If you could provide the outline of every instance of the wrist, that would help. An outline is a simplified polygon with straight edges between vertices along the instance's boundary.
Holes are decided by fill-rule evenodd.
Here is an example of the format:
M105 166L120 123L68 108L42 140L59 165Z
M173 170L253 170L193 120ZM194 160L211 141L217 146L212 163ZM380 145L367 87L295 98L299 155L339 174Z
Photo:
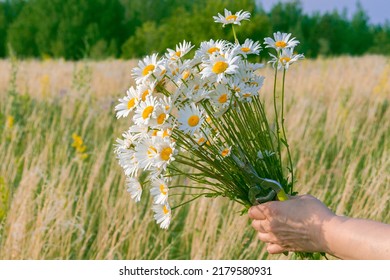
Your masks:
M322 224L321 235L320 233L319 237L321 240L320 245L321 243L321 250L326 253L337 257L337 252L334 247L336 247L334 245L338 243L336 242L337 238L337 234L339 234L337 230L341 228L342 223L344 223L347 218L342 216L340 216L333 214L334 215L329 218L324 220Z

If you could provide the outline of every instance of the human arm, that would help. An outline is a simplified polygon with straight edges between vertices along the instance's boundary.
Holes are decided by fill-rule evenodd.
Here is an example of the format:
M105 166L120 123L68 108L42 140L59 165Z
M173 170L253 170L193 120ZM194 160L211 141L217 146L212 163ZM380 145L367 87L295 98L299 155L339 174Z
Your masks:
M322 202L310 195L305 195L296 197L284 202L276 201L269 202L253 207L249 210L249 217L253 219L252 225L258 232L258 238L267 243L267 250L273 254L288 251L323 252L330 254L343 259L390 259L390 225L369 220L349 218L336 215L327 208Z

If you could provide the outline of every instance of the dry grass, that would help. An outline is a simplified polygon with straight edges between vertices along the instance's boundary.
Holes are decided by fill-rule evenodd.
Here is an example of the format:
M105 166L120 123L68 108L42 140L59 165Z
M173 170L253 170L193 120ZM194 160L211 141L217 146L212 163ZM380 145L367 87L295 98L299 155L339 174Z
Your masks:
M0 259L248 259L267 258L263 245L257 239L246 216L239 216L240 207L223 199L201 199L176 211L170 231L162 231L154 224L148 198L136 206L125 191L123 174L117 164L112 151L114 141L126 127L126 120L116 122L112 106L130 84L130 71L135 62L121 61L96 62L26 61L18 63L16 87L12 86L13 71L9 61L0 61L0 159ZM339 214L390 222L390 109L390 64L387 58L376 56L358 58L347 57L323 60L306 61L293 67L287 76L287 118L286 125L298 176L297 190L301 193L310 193L320 198ZM72 132L83 136L89 156L87 160L79 160L72 146ZM271 82L262 90L267 102L271 93ZM8 122L11 115L14 119L13 126ZM269 69L264 74L272 80ZM286 258L282 255L270 258ZM18 94L11 96L10 91Z

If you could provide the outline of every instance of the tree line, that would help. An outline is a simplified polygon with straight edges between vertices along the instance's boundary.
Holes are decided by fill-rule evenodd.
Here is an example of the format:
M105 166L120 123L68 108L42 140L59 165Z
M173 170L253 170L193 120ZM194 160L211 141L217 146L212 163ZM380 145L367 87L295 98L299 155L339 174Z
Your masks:
M138 58L153 52L163 53L166 48L173 48L176 43L186 40L198 45L201 41L220 38L234 40L230 28L222 28L220 24L214 23L212 17L226 8L232 11L246 10L252 14L251 21L245 22L238 30L239 39L250 38L262 42L264 37L271 36L274 31L290 32L301 41L298 51L309 57L349 54L350 55L361 55L365 53L372 53L390 55L390 22L379 25L370 24L367 14L358 2L355 14L349 18L346 11L308 14L303 12L302 5L299 1L275 4L270 11L266 12L257 0L212 0L45 0L0 0L0 57L7 57L11 51L23 58L62 58L72 60L87 58L95 59L116 58Z

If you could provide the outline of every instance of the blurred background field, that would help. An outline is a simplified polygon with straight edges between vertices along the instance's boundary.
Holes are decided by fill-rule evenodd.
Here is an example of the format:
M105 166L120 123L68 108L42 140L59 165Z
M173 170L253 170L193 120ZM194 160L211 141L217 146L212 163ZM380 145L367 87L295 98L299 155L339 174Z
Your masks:
M258 241L247 216L240 216L241 207L224 199L201 199L174 212L171 227L167 232L155 225L149 199L144 197L140 204L135 204L126 191L124 175L115 158L113 147L115 140L129 125L130 119L115 120L114 105L132 84L131 69L138 63L135 59L154 52L161 53L186 39L196 45L205 39L233 39L230 30L212 22L212 17L227 8L233 11L246 10L252 13L251 21L237 29L239 40L250 38L261 42L275 31L292 32L302 44L295 50L308 57L288 71L286 90L286 127L297 175L297 192L314 194L337 213L390 223L390 56L390 21L372 22L363 6L358 4L352 14L338 10L307 14L299 0L276 4L269 10L264 10L261 0L65 0L0 0L0 176L0 259L286 259L294 256L268 256L262 243ZM272 119L272 69L268 67L260 71L267 79L261 92ZM264 61L268 51L263 51L260 59Z
M390 55L390 22L387 12L387 18L376 18L372 11L388 11L390 7L388 0L333 1L327 0L308 1L286 0L216 0L42 0L0 0L0 57L7 57L10 53L10 46L21 58L61 58L75 60L85 58L102 60L108 58L138 58L154 52L162 52L183 40L190 41L196 45L205 40L221 38L233 40L230 28L224 28L213 22L212 17L223 12L224 8L234 11L244 10L251 12L251 20L243 23L242 28L237 29L240 41L248 38L261 41L276 31L291 32L302 42L296 51L312 58L333 55L361 55L365 53ZM305 8L310 2L310 6L317 6L317 12L309 11ZM325 9L336 2L338 9ZM263 58L268 55L264 51Z
M132 83L130 72L136 61L115 60L100 62L89 61L69 62L58 60L36 61L18 61L2 60L0 64L0 135L0 253L0 259L238 259L291 258L283 256L268 256L262 243L258 241L247 216L239 216L240 207L224 199L201 199L174 212L172 224L168 231L160 230L154 221L152 211L148 206L151 199L145 199L139 204L134 203L126 191L123 174L113 154L113 142L129 124L129 119L116 121L113 108L116 101ZM364 56L305 60L288 72L286 88L287 119L286 125L297 174L297 190L301 193L310 193L321 199L338 214L390 222L390 79L390 59L382 56ZM260 92L267 104L271 104L272 85L268 81ZM260 70L267 79L272 80L272 68Z

